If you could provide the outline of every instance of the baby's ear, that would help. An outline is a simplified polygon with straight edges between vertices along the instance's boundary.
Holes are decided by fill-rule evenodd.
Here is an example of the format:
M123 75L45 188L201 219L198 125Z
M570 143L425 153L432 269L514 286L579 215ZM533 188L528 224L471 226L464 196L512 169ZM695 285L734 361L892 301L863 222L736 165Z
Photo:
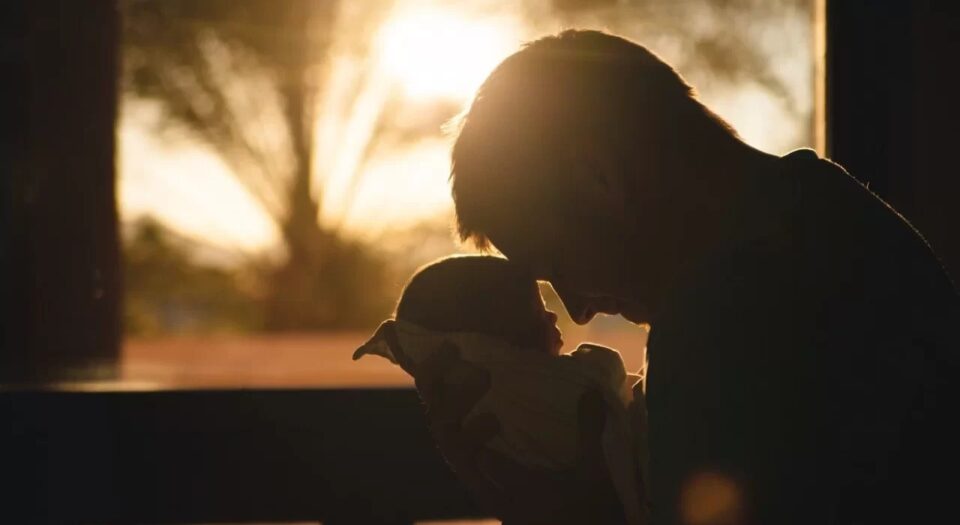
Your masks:
M379 327L375 335L381 337L388 347L396 363L409 374L413 376L414 367L414 363L408 356L401 346L399 337L397 333L397 324L395 320L390 319L383 322Z

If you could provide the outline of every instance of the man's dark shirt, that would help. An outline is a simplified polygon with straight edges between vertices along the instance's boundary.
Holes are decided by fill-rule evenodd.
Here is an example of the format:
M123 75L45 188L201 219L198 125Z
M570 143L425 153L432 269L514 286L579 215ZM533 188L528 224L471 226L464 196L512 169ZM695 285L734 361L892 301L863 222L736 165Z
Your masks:
M655 523L679 523L680 495L685 482L698 472L716 472L735 482L743 495L751 523L931 523L939 508L948 508L957 475L957 434L952 428L960 323L960 299L928 245L906 221L836 165L816 157L811 150L799 150L779 160L780 194L769 196L776 221L745 226L746 238L731 242L730 252L711 260L653 325L649 342L648 394L652 501Z

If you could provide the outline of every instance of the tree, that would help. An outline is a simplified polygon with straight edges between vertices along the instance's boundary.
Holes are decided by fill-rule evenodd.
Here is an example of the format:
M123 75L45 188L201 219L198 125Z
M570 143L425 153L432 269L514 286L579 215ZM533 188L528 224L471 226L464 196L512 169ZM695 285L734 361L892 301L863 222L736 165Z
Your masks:
M320 223L322 192L314 173L317 111L328 69L324 67L337 25L339 2L302 0L127 0L124 4L124 90L138 97L159 101L164 109L163 123L169 128L186 129L215 150L231 169L236 178L278 226L284 251L284 259L268 276L269 289L264 323L267 329L291 329L363 326L389 308L381 285L384 264L369 246L347 238L336 225Z
M192 240L178 235L150 217L143 217L128 225L124 240L123 265L125 284L124 325L128 334L147 336L170 333L190 333L220 331L247 331L259 328L262 321L258 307L259 295L243 283L242 271L199 262L195 256L199 251Z
M715 85L740 86L755 84L779 102L788 114L798 119L806 117L808 126L801 135L808 136L812 134L812 81L807 85L797 85L795 79L784 75L784 61L796 63L798 57L806 57L813 65L813 40L810 26L814 1L810 0L703 0L678 2L674 0L647 0L635 2L619 2L608 0L548 0L547 10L566 25L595 25L655 48L662 47L669 51L670 63L698 85L702 81L709 81ZM544 13L536 11L531 15L542 18ZM808 41L804 46L804 35Z

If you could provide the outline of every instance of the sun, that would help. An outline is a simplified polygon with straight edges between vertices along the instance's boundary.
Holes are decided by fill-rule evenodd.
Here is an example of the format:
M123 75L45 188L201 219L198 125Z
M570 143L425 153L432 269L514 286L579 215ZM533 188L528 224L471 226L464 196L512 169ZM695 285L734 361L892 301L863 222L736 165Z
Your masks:
M435 98L468 99L497 64L517 48L520 39L518 26L509 19L494 17L477 18L448 9L438 7L399 12L386 21L380 31L378 40L381 64L411 98Z

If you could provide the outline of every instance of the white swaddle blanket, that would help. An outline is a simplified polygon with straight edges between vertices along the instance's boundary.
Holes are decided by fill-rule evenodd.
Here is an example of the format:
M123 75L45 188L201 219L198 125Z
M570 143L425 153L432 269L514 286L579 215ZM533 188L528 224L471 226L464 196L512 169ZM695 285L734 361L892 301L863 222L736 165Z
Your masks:
M391 320L384 323L373 338L355 352L354 359L370 354L380 355L401 366L409 373L447 341L458 346L460 358L490 372L490 388L468 415L490 412L496 416L500 424L500 432L487 445L521 464L561 470L574 467L577 461L578 407L581 396L590 389L601 392L608 410L602 437L604 458L628 522L632 524L647 523L645 506L640 500L636 471L644 472L645 436L641 436L631 427L630 408L632 403L643 403L642 399L634 399L633 387L641 376L626 373L620 354L615 350L596 345L582 344L572 353L557 357L518 348L501 339L479 333L431 331L411 323ZM396 333L402 356L395 355L383 334L386 329Z

